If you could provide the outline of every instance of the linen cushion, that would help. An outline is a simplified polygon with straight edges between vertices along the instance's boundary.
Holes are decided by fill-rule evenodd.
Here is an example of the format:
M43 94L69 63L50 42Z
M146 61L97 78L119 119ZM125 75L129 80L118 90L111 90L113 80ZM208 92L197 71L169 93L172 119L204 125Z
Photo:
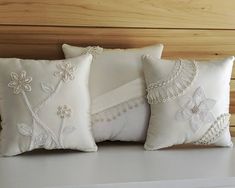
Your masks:
M12 58L0 59L0 110L2 121L1 144L1 154L5 156L10 156L15 155L38 148L53 149L74 149L84 151L96 151L97 147L92 136L90 125L90 98L88 84L90 66L92 59L92 55L82 55L84 56L65 60L57 60L53 61L45 60L25 60Z
M187 60L162 60L154 58L150 56L144 56L144 71L147 87L148 94L147 95L148 101L151 105L151 116L145 146L147 150L159 149L179 144L192 143L198 145L232 146L231 138L229 130L230 119L229 108L230 82L234 57L230 57L223 60L215 60L207 62L202 62Z
M106 140L137 141L144 141L145 139L149 116L149 106L144 98L145 94L145 83L141 82L135 83L140 87L136 91L137 97L132 96L133 92L129 95L132 97L127 100L124 100L127 96L124 88L130 88L132 83L137 79L143 80L143 67L141 59L142 55L147 53L156 58L160 58L162 52L163 46L159 44L142 48L128 49L104 49L97 46L81 47L77 47L64 44L63 49L66 58L74 57L82 54L91 53L94 57L91 67L90 82L90 89L92 101L92 120L94 137L97 142ZM106 100L111 101L107 98L111 98L113 102L111 106L106 106ZM96 109L97 100L102 108ZM117 97L122 98L121 103L117 99Z

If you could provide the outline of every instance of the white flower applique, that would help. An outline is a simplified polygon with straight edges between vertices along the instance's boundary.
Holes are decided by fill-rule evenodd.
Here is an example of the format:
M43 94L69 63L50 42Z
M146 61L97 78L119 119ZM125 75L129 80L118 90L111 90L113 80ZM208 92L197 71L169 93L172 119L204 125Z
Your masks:
M74 73L76 69L76 67L70 63L64 63L60 64L57 64L57 67L58 71L54 73L55 76L61 78L63 82L65 82L69 80L73 80L75 78Z
M14 95L15 94L19 94L23 92L24 91L31 91L31 87L30 84L32 81L32 77L27 77L26 75L26 71L22 70L24 71L21 71L19 75L17 73L13 72L11 72L11 80L9 84L8 83L8 87L13 88Z
M216 103L216 101L212 99L206 98L206 97L202 88L200 87L198 87L191 98L186 102L176 114L176 119L179 120L183 120L188 121L189 119L191 126L192 130L195 131L202 125L206 123L211 123L215 121L215 118L211 111L211 110L214 106Z

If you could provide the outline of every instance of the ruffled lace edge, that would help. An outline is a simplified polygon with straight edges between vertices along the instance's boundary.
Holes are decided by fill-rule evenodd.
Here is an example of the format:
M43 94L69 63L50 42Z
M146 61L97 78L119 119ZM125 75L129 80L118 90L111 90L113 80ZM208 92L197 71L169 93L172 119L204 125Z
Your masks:
M194 142L193 143L193 144L198 145L209 145L215 143L217 139L221 136L227 127L229 126L230 122L230 117L231 115L227 113L223 113L225 114L222 114L218 117L217 118L210 127L204 135L198 140Z
M149 105L150 104L155 104L165 102L167 102L176 98L183 95L186 91L193 83L198 72L198 66L196 62L194 61L187 62L182 62L182 60L178 60L180 61L176 62L174 67L167 79L158 81L159 82L149 84L147 88L147 93L148 91L147 97Z
M143 95L142 97L138 97L130 100L128 101L126 101L115 106L105 110L92 115L91 120L92 118L92 125L94 125L101 122L108 122L112 121L116 119L122 115L133 109L138 107L141 105L147 104L146 98Z

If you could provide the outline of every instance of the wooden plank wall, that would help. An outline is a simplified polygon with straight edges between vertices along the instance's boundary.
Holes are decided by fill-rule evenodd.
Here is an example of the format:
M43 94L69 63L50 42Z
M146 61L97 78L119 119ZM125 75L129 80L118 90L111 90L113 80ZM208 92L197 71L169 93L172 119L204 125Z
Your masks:
M78 0L1 0L0 5L0 57L13 57L43 59L56 59L63 58L61 47L61 43L66 43L83 46L92 45L98 45L111 48L122 48L139 47L156 43L163 43L165 47L163 55L164 58L178 58L209 59L220 58L235 54L235 0ZM232 113L231 130L235 137L235 70L234 68L231 84L231 101L230 112Z

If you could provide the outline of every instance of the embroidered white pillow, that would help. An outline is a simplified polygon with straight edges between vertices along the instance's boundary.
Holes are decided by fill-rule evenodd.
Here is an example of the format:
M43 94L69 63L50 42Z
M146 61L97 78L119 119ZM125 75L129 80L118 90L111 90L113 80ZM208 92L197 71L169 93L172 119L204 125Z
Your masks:
M152 46L142 48L128 49L104 49L100 47L77 47L64 44L63 49L66 59L90 52L94 58L91 66L90 81L90 89L92 101L92 113L93 131L96 142L110 140L133 141L144 141L145 139L149 116L149 107L145 99L143 99L145 93L140 89L137 91L138 97L136 98L132 97L124 101L126 97L125 91L123 89L127 85L137 79L144 79L143 74L143 70L141 58L142 54L149 54L156 58L160 58L162 53L163 45L159 44ZM105 96L111 98L115 105L107 107L105 100L101 101ZM141 81L139 88L143 88L145 87L145 83ZM122 99L122 104L118 103L121 101L116 100L116 96ZM99 109L96 108L97 101L99 101Z
M152 150L168 147L179 144L192 143L198 145L232 146L231 138L229 130L230 119L229 106L230 82L234 57L230 57L226 59L206 62L201 62L186 60L162 60L146 56L144 58L144 71L147 87L148 94L147 95L148 101L151 105L151 116L145 145L145 149Z
M96 151L97 147L92 136L90 125L90 98L88 84L90 66L92 59L92 55L85 55L78 57L65 60L57 60L53 61L45 60L24 60L12 58L0 59L0 111L2 119L1 146L1 154L5 156L10 156L15 155L38 148L53 149L58 149L62 148L73 149L84 151Z

